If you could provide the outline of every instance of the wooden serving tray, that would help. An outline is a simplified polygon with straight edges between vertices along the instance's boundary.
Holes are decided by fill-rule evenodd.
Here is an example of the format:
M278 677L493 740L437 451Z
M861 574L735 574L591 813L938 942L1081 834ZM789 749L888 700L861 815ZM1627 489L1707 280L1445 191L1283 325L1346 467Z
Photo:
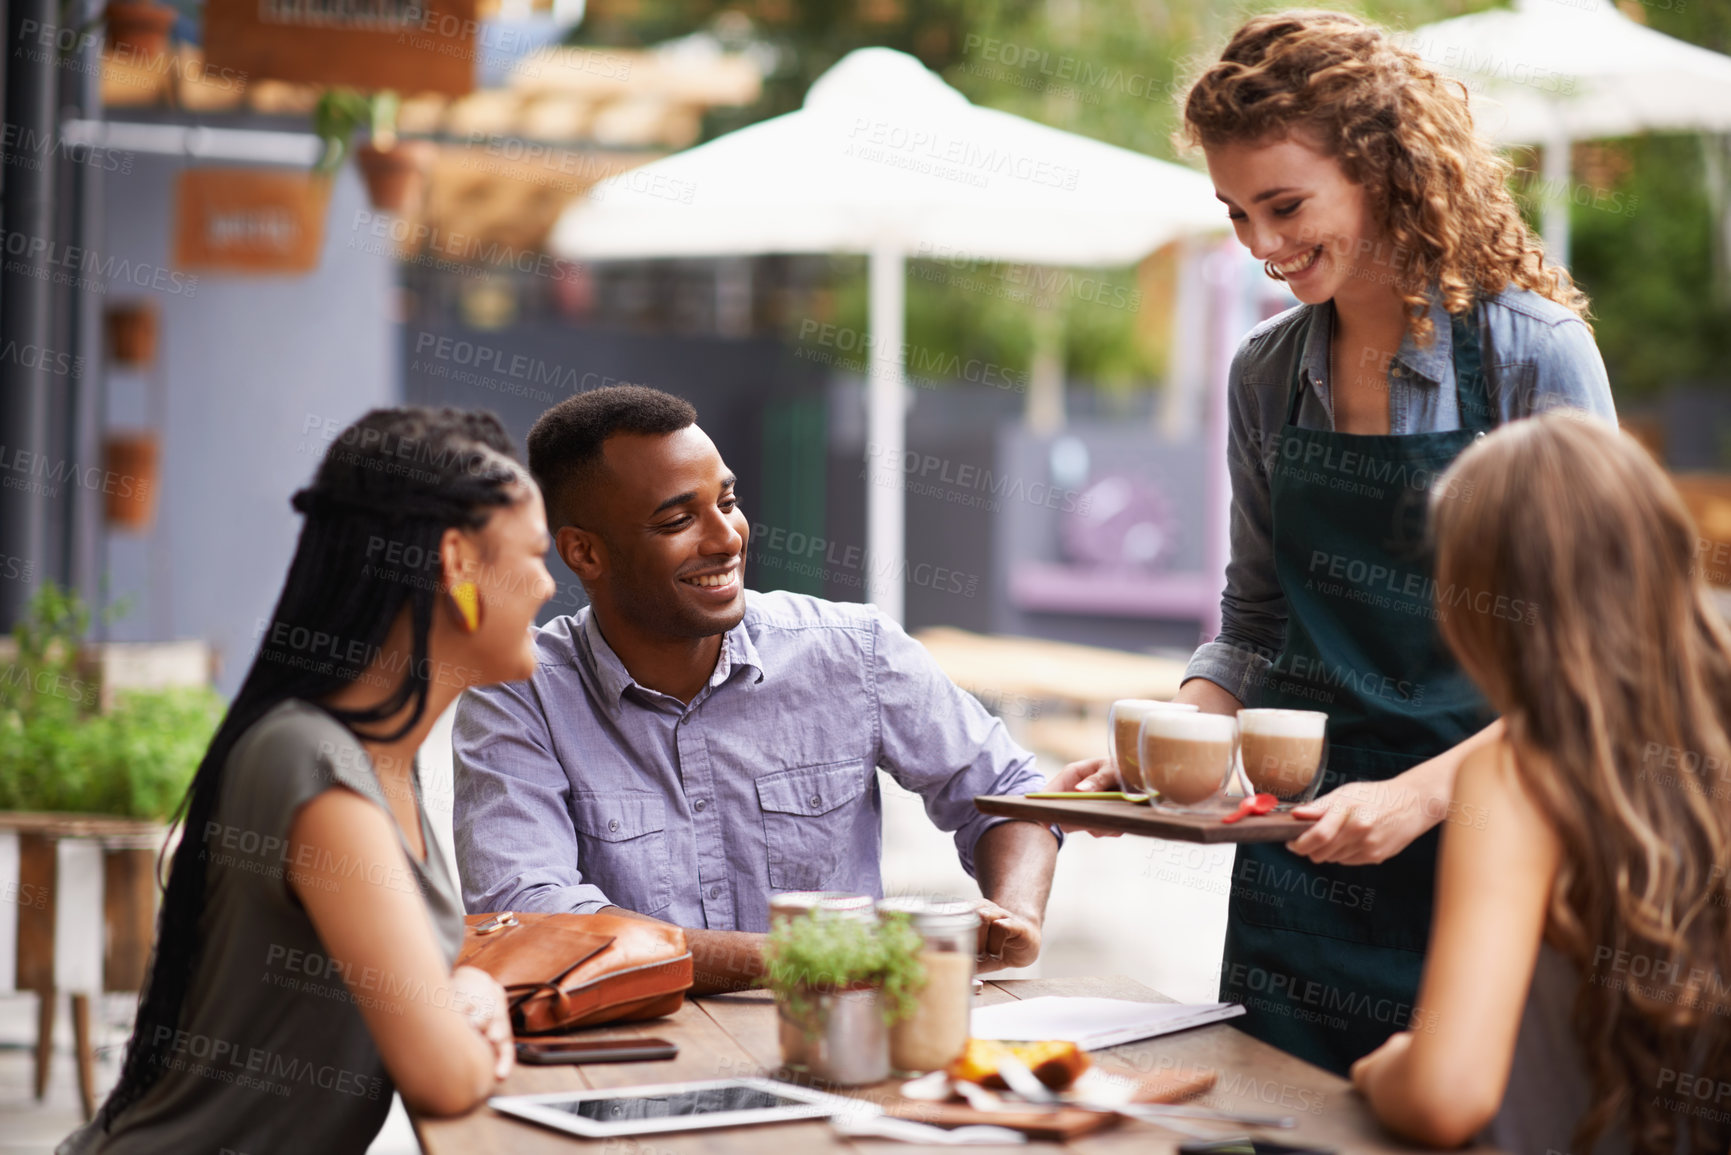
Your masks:
M1121 1115L1069 1106L1054 1108L1029 1107L1024 1110L982 1111L960 1102L935 1103L894 1097L882 1105L887 1115L945 1127L986 1124L1022 1131L1031 1138L1066 1141L1118 1124ZM1205 1093L1215 1085L1218 1074L1210 1068L1184 1072L1169 1072L1143 1077L1133 1100L1137 1103L1179 1103Z
M1055 824L1080 826L1170 840L1204 843L1283 842L1297 837L1314 824L1314 819L1296 819L1289 814L1250 815L1232 824L1222 823L1217 815L1171 814L1142 804L1112 799L1029 799L1022 796L979 796L974 799L976 807L985 814Z
M1031 1138L1065 1142L1118 1124L1122 1117L1109 1112L1093 1111L1071 1106L1002 1111L980 1111L961 1103L937 1103L899 1099L883 1104L884 1113L895 1117L947 1128L985 1124L1023 1132Z

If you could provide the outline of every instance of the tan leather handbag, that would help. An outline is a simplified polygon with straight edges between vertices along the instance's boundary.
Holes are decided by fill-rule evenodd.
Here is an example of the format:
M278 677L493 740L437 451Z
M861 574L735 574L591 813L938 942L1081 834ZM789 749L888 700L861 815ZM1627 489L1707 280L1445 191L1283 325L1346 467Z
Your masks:
M467 930L457 965L474 965L496 977L508 994L514 1032L520 1036L547 1035L601 1024L663 1017L678 1011L693 980L693 959L681 928L610 914L502 912L466 915Z

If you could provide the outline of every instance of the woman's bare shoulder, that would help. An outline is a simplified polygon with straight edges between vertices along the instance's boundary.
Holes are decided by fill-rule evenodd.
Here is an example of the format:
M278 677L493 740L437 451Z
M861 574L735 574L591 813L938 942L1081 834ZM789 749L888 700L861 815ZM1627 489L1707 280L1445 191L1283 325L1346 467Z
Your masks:
M1453 795L1454 818L1457 823L1494 839L1514 841L1547 857L1555 856L1558 844L1553 824L1528 784L1558 773L1546 753L1503 737L1474 751L1460 764Z

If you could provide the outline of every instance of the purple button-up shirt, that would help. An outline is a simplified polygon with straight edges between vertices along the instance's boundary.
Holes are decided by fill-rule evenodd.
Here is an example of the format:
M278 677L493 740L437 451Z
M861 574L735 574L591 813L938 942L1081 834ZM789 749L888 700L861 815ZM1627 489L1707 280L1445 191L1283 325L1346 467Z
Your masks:
M781 890L831 889L881 896L881 798L876 775L880 767L922 798L932 822L953 834L962 865L972 875L974 847L983 831L1002 820L981 815L971 803L975 795L1026 793L1044 786L1032 755L1011 741L1002 723L952 683L922 646L870 606L834 603L796 594L747 592L744 620L725 635L713 674L689 704L637 684L603 638L588 607L537 631L538 672L526 681L466 691L455 720L455 846L467 909L591 912L612 904L689 927L767 931L769 899Z

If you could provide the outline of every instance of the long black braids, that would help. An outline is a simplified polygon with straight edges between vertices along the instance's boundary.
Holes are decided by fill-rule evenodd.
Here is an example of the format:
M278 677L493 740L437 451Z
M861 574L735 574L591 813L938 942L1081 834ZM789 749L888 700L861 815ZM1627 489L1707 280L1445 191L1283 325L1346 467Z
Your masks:
M189 785L175 819L184 824L165 887L153 956L120 1076L99 1114L104 1130L161 1077L200 954L199 925L207 889L207 831L217 807L225 764L235 743L254 723L286 699L318 701L356 680L376 656L406 604L412 628L412 662L383 702L363 710L325 709L365 740L391 742L414 727L424 715L431 679L428 636L443 587L439 545L447 528L476 529L486 524L493 510L520 498L527 473L516 463L509 436L493 415L446 408L402 407L371 411L333 440L310 486L293 495L293 506L306 517L284 585L249 671ZM409 719L391 733L369 733L366 729L396 715L413 702Z

